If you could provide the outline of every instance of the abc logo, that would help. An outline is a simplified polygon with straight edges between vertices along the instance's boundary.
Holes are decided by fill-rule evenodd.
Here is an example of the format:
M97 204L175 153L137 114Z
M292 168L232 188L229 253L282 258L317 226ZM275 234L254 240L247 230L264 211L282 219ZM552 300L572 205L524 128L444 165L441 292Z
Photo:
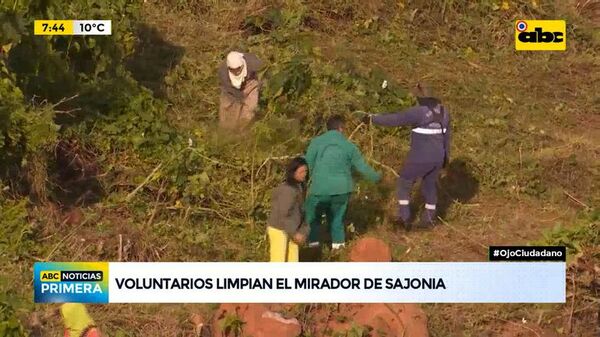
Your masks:
M517 24L517 31L519 31L518 37L519 41L526 43L535 43L539 42L542 43L563 42L563 32L543 32L541 27L536 27L533 32L526 32L528 26L525 21L518 21Z
M566 50L566 24L564 20L518 20L515 25L515 46L517 50Z
M42 271L40 275L40 280L43 282L56 282L61 281L61 273L58 271Z

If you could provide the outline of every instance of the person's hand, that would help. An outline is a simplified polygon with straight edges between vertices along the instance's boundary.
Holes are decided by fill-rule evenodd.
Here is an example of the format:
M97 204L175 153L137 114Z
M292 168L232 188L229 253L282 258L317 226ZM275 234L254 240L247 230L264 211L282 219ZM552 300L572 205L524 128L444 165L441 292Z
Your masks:
M306 236L303 234L299 232L298 232L294 234L293 238L292 238L295 243L300 246L304 244L306 240Z
M366 114L361 118L361 122L367 125L370 125L372 116L373 115L368 113Z

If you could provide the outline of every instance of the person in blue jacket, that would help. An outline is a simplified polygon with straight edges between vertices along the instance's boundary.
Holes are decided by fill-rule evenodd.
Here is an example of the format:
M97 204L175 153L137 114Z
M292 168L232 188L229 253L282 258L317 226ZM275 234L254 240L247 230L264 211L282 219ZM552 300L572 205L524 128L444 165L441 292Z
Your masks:
M399 126L408 126L412 128L410 150L397 182L397 192L398 206L396 216L396 221L410 229L409 219L410 217L409 198L412 187L415 181L420 178L422 179L421 189L425 200L425 209L421 217L421 225L427 227L435 225L436 214L437 194L436 185L441 169L446 166L449 156L451 131L449 114L438 98L432 97L422 85L418 84L415 89L418 105L401 112L382 114L368 114L363 121L368 124L370 122L375 125L392 127Z

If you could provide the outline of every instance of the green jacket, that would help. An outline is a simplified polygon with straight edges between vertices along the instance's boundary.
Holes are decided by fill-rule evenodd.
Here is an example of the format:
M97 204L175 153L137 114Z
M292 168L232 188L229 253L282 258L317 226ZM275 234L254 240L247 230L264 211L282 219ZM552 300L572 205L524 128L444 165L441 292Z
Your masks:
M362 155L356 145L351 142L341 133L335 130L331 130L313 139L310 143L305 157L309 167L309 171L311 182L308 193L312 195L334 195L350 193L353 189L352 168L358 171L369 180L376 183L382 177L373 168L366 163Z

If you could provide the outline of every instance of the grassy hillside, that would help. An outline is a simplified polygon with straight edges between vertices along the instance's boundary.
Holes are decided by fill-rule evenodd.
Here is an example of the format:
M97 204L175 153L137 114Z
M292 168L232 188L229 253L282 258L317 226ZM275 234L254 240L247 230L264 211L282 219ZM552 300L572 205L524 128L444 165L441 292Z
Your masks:
M52 314L56 306L31 304L31 265L35 260L176 261L263 261L268 258L264 232L271 188L281 180L284 158L303 152L309 139L323 130L324 119L339 112L349 117L348 132L374 166L385 174L384 182L377 186L359 182L347 219L351 240L369 233L389 242L398 261L485 261L489 245L541 243L567 244L570 252L567 305L425 305L432 336L499 336L512 328L521 333L532 332L518 325L524 319L564 336L595 336L600 296L594 282L600 262L599 184L600 180L600 95L598 5L571 1L369 1L338 0L322 2L280 1L198 1L186 0L97 2L103 18L112 18L115 34L109 38L64 40L24 37L0 41L12 47L2 59L8 79L0 86L2 115L18 106L22 114L7 114L3 132L24 143L3 141L0 186L0 247L3 275L0 284L0 325L18 337L41 323L43 336L59 334L60 326ZM439 183L444 225L425 232L404 232L390 224L395 180L392 170L400 168L408 148L408 130L368 128L352 118L351 111L390 112L415 103L405 90L419 80L430 83L453 115L452 164ZM232 48L254 52L267 63L258 121L243 135L226 135L215 128L219 103L216 66ZM192 336L191 312L209 316L216 307L205 305L112 305L91 307L92 314L109 336ZM567 52L514 52L513 23L518 18L567 19ZM32 17L59 15L17 1L25 32ZM62 5L65 16L81 18L92 14L86 5ZM42 51L48 54L32 65L20 56ZM344 260L325 251L321 260ZM3 13L11 13L12 5L2 3Z

